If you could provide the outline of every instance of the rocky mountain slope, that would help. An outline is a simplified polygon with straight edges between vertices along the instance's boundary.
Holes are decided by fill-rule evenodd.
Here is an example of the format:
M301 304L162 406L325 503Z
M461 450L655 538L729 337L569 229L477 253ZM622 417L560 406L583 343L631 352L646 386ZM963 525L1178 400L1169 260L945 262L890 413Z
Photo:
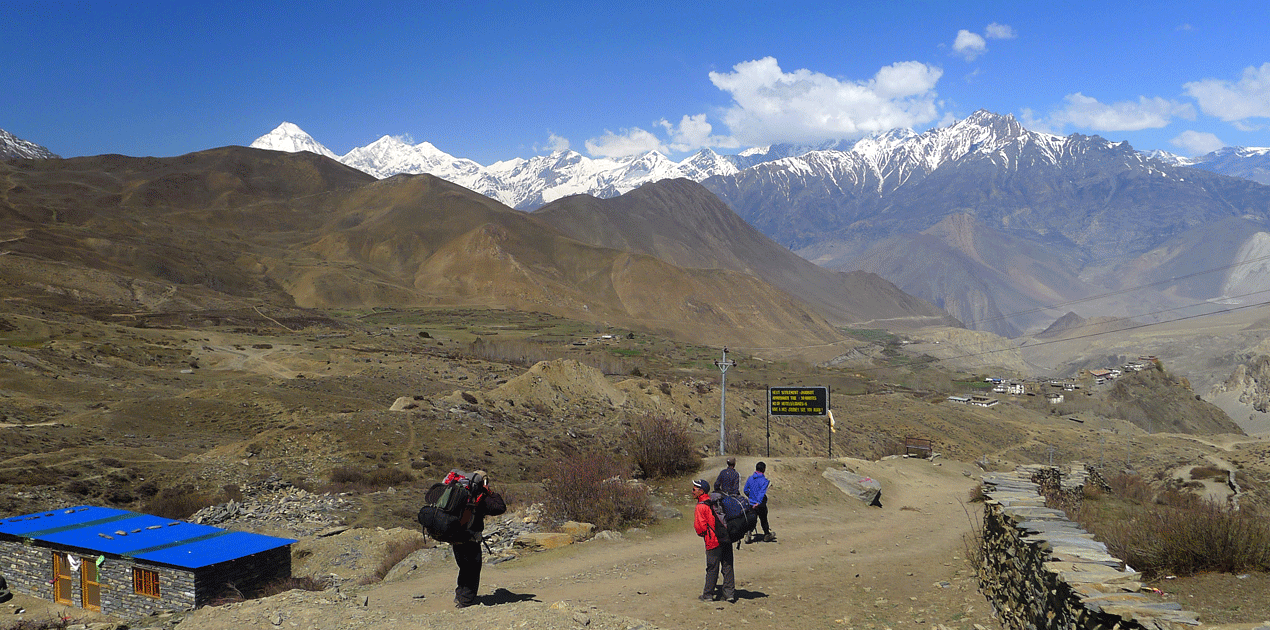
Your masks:
M0 160L17 158L32 159L46 159L59 157L44 147L29 141L23 140L0 128Z
M1082 299L1077 311L1084 316L1107 315L1131 316L1180 303L1169 299L1167 283L1134 298L1148 307L1135 312L1126 302L1087 302L1089 296L1111 292L1120 276L1115 270L1165 243L1224 220L1240 219L1259 226L1252 234L1232 235L1218 246L1228 253L1221 265L1231 265L1242 246L1270 222L1270 186L1149 160L1126 144L1080 135L1061 137L1029 131L1011 117L979 112L950 126L915 135L899 135L859 144L849 153L821 152L761 164L730 177L716 177L703 182L751 224L813 261L833 268L873 270L908 292L937 304L969 325L1010 335L1043 328L1062 312L1044 313L1046 306ZM928 272L932 269L957 270L934 280ZM1033 317L1011 317L1024 311ZM1150 267L1145 258L1134 264ZM1190 265L1186 274L1202 270ZM1176 260L1190 260L1183 252Z

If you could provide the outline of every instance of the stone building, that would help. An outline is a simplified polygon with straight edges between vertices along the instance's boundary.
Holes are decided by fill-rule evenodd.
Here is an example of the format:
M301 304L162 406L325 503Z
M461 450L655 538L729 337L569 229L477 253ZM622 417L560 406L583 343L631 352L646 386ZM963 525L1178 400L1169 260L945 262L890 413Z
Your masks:
M227 530L111 508L81 506L0 519L0 573L4 574L12 591L117 616L134 617L161 611L184 610L200 607L231 589L246 593L267 582L291 576L290 546L295 540Z

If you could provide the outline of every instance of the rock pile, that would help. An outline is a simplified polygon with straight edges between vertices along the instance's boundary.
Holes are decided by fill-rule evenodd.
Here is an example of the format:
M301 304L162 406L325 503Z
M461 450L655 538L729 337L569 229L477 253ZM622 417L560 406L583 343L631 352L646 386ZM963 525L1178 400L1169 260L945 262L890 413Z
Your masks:
M198 524L212 525L228 529L287 531L298 538L316 535L341 523L343 514L357 509L357 503L343 495L326 493L320 494L312 493L275 477L242 487L243 499L205 508L197 512L186 520Z

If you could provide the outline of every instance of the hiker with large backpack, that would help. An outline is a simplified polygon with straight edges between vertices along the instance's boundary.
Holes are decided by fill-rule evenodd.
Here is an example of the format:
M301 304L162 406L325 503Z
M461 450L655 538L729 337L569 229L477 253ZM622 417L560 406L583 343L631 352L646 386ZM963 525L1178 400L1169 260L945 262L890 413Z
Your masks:
M501 495L490 490L487 473L479 471L469 474L453 469L443 481L433 485L425 496L425 504L417 516L426 533L439 541L451 543L458 571L455 601L456 608L463 608L479 603L478 595L482 562L482 552L484 517L500 515L506 511L506 505Z
M721 504L710 494L710 483L702 478L693 482L693 496L697 501L694 511L694 528L698 536L704 539L706 551L706 572L703 593L697 598L701 601L714 601L718 575L721 568L723 573L722 588L722 598L729 602L736 602L733 560L733 552L727 532L726 521Z

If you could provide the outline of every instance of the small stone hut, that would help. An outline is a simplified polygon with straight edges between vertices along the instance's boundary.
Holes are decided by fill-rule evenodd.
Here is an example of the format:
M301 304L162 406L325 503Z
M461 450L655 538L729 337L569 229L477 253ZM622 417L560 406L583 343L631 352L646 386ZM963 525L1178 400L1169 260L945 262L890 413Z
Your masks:
M185 610L199 607L222 595L230 586L245 593L264 583L291 575L290 546L295 540L229 530L111 508L78 506L57 510L0 519L0 571L7 577L11 591L103 613L127 617L145 615L160 611Z

